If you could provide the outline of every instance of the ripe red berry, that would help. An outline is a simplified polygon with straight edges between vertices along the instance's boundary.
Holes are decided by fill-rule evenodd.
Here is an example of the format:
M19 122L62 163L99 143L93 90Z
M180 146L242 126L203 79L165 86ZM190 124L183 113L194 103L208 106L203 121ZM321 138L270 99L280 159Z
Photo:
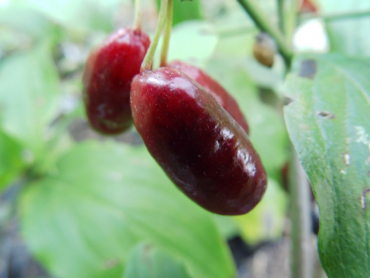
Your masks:
M140 67L148 48L150 44L150 39L142 30L126 29L120 29L115 32L97 48L91 53L87 61L83 77L84 91L84 102L89 121L92 127L97 131L104 134L117 134L123 132L131 126L132 120L130 105L130 88L133 77L140 72Z
M195 66L179 61L173 61L167 65L168 67L176 69L184 73L197 82L203 87L214 95L223 108L234 118L245 131L249 135L249 127L246 120L241 111L235 99L215 80L199 68Z
M247 135L236 121L226 112L212 95L188 76L175 69L164 67L153 71L144 72L134 78L131 89L131 105L134 123L149 151L174 183L189 197L201 206L210 211L224 215L234 215L243 214L251 210L261 199L266 187L266 174L263 166Z

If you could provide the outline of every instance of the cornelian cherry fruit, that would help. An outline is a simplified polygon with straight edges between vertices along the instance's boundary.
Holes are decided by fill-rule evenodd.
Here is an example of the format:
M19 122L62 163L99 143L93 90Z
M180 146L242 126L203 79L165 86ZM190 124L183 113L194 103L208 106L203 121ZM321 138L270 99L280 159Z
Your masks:
M163 169L171 180L190 198L204 208L215 213L225 215L237 215L246 213L256 206L264 194L266 187L266 173L259 157L252 145L248 136L238 123L230 116L211 93L187 75L173 68L164 67L151 71L144 71L133 79L131 87L131 104L133 119L135 125L150 153Z
M88 58L83 78L84 92L84 102L89 122L94 129L99 132L105 134L118 134L128 129L132 124L132 119L130 105L130 88L133 77L140 72L140 67L148 48L150 44L150 40L146 33L139 29L126 28L117 30L97 48L92 52Z
M215 80L201 69L195 66L185 63L181 61L171 61L167 66L178 70L184 73L201 85L204 89L208 90L211 94L215 96L217 100L221 105L239 124L243 128L248 135L249 131L249 127L246 120L239 107L235 99Z

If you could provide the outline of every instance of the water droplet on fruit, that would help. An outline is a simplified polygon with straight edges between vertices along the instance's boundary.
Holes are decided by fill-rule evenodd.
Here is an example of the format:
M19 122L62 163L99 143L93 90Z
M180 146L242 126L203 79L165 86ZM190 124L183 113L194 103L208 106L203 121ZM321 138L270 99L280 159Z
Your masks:
M344 161L347 166L349 166L351 163L351 156L347 153L345 154L344 155Z
M232 139L234 135L233 134L229 129L225 128L224 127L221 131L221 134L224 140Z
M219 150L220 146L219 142L217 141L216 140L214 147L214 153L215 153Z

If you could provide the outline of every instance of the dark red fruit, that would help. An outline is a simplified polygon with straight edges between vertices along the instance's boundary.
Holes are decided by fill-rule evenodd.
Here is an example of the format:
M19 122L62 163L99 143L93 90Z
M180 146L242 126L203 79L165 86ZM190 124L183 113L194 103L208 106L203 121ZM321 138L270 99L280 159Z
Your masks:
M313 1L307 0L303 0L301 5L299 9L299 12L302 13L316 13L317 11L317 7L311 2Z
M234 119L228 114L211 94L188 76L175 69L165 67L152 71L144 72L134 78L131 89L131 106L135 126L142 137L149 151L174 183L189 197L201 206L212 212L224 215L236 215L243 214L251 210L261 199L266 187L266 174L263 166L246 133Z
M131 126L132 120L130 105L130 88L133 77L140 72L140 67L148 48L150 44L150 39L143 31L131 29L120 29L115 32L99 47L94 50L90 55L87 62L83 77L84 91L84 101L86 110L90 124L95 130L104 134L117 134L123 132Z
M173 61L167 65L168 67L176 69L184 73L197 82L203 87L214 95L223 108L233 117L246 132L249 135L249 127L246 120L241 111L235 99L215 80L203 71L196 66L190 65L180 61Z

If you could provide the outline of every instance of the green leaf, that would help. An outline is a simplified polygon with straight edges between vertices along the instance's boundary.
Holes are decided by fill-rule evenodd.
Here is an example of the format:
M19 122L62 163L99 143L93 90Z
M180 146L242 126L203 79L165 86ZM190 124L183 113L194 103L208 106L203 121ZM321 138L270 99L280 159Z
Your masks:
M276 181L269 179L267 189L262 200L250 213L240 216L234 217L233 219L237 224L244 240L253 245L263 241L267 241L277 239L281 237L284 228L287 204L288 200L286 194Z
M203 66L212 55L218 41L218 37L212 25L204 21L189 21L180 24L173 28L171 35L168 56L168 61L176 60L180 60ZM160 53L158 50L156 59L159 60Z
M358 18L353 18L327 22L327 28L330 40L331 50L353 56L370 56L370 38L368 30L370 29L370 17L360 17ZM333 14L346 13L370 9L370 2L367 0L358 0L354 1L342 0L326 0L321 2L322 13Z
M0 130L0 192L8 185L17 178L24 167L24 162L22 158L22 146L15 140Z
M127 263L127 267L125 273L124 278L190 278L186 270L182 264L176 261L170 256L154 247L148 243L144 243L138 245L131 253Z
M53 274L59 277L77 278L90 277L107 277L106 272L110 270L114 272L110 277L114 277L123 270L132 248L141 241L148 241L183 263L190 274L195 277L212 277L216 278L233 277L235 269L229 252L210 214L185 197L169 180L143 147L136 148L112 143L104 144L89 142L77 145L57 163L55 173L29 186L21 201L21 214L23 234L31 250Z
M190 20L194 20L203 19L203 17L201 11L201 2L200 0L190 1L181 1L175 0L173 4L173 23L172 25L174 26L184 21ZM159 9L161 1L162 0L156 0L157 8Z
M50 22L43 15L27 6L16 2L14 3L12 2L4 7L0 7L0 26L2 25L13 29L37 38L44 36L48 34L52 31Z
M233 221L232 217L227 216L217 215L215 213L214 218L219 229L224 238L228 238L227 239L235 236L239 234L238 226L235 223L235 221Z
M0 69L0 105L2 112L2 123L4 131L11 135L22 143L33 152L39 153L44 147L44 140L46 127L56 115L58 106L59 80L51 55L51 42L45 41L29 52L12 56L5 60Z
M98 30L108 32L113 29L113 12L118 9L118 4L122 4L122 2L129 2L129 0L121 1L123 0L78 0L80 1L70 0L61 1L55 0L27 0L32 8L44 14L45 16L59 24L71 29L82 31Z
M323 55L325 56L302 57L297 62L297 73L291 73L286 82L286 92L293 102L285 107L285 117L290 136L313 188L320 210L319 252L322 265L329 277L370 277L370 245L369 241L370 229L369 197L370 183L370 59L353 59L337 55Z

